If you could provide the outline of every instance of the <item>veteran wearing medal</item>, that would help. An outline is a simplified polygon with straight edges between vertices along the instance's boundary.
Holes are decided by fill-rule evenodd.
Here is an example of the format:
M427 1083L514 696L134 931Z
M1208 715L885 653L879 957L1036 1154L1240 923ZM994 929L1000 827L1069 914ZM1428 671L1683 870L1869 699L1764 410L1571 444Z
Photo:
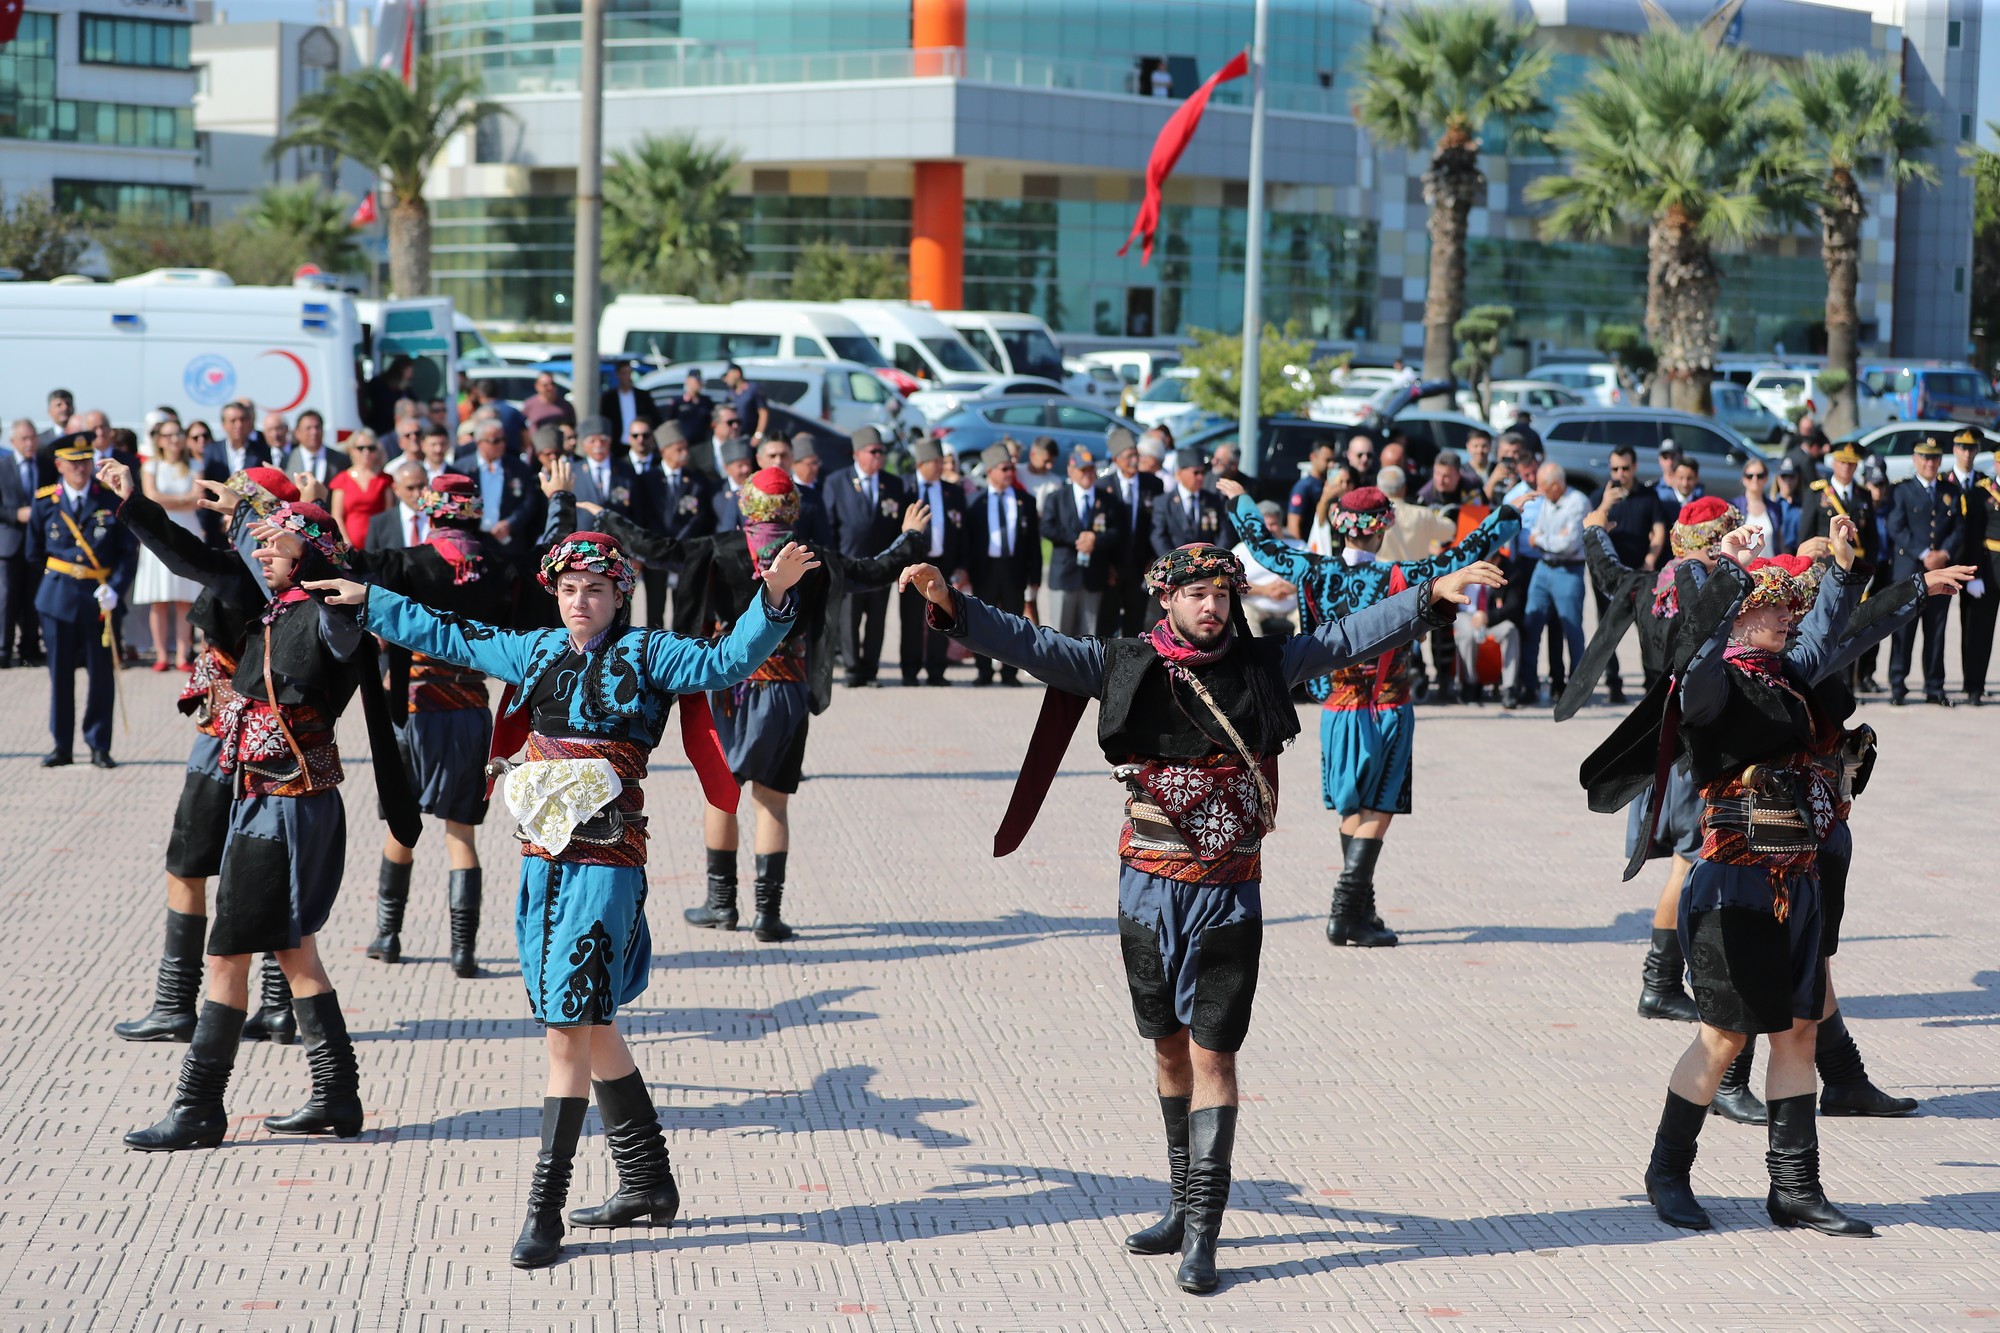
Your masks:
M1078 637L1095 632L1110 574L1129 535L1124 526L1125 510L1110 487L1098 489L1096 463L1087 450L1077 449L1069 457L1067 481L1048 490L1041 503L1041 526L1052 545L1047 580L1052 605L1045 608L1046 622L1060 633Z
M29 565L45 568L35 602L41 621L51 686L50 723L52 750L40 761L45 768L71 764L75 730L74 672L82 665L88 678L82 730L94 767L116 768L110 749L117 666L111 617L120 600L113 576L136 550L130 533L116 523L117 499L92 478L94 451L88 435L71 435L57 442L53 453L59 481L36 492L26 540Z

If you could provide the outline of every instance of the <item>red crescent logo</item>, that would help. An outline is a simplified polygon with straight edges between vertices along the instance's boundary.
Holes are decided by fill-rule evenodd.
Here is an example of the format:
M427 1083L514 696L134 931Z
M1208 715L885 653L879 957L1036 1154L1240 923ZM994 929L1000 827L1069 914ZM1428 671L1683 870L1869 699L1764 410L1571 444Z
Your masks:
M280 413L287 413L303 404L310 390L310 372L300 357L288 351L274 349L263 352L261 356L276 356L289 361L297 371L299 376L299 386L297 394L291 401L270 409Z

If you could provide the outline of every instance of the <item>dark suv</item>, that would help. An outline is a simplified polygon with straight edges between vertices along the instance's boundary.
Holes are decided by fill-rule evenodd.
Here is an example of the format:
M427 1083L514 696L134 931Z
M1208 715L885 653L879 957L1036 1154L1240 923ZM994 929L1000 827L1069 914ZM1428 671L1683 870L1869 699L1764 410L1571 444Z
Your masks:
M1609 451L1620 444L1632 448L1644 476L1664 440L1671 440L1683 454L1698 461L1705 487L1713 492L1730 485L1746 460L1768 455L1722 424L1706 417L1669 409L1581 406L1535 413L1531 424L1543 437L1546 459L1564 467L1572 486L1594 492L1608 480Z

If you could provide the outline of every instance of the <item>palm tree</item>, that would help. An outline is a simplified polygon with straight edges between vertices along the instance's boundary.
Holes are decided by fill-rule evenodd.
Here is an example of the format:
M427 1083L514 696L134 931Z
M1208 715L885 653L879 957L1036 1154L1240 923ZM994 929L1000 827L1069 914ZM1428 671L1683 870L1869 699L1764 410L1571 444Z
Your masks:
M241 220L252 229L290 238L306 258L328 274L352 273L362 267L363 257L349 222L352 205L344 196L326 193L313 181L275 185L262 188L254 205L243 213Z
M423 192L433 162L452 138L489 117L511 115L502 106L480 100L483 82L473 70L423 57L416 62L409 85L392 71L374 68L336 77L323 90L300 97L289 117L290 129L267 150L271 160L294 148L319 148L361 164L386 181L392 293L412 298L430 291L430 214Z
M1568 174L1545 176L1529 184L1526 197L1554 203L1543 227L1555 236L1617 237L1636 224L1647 227L1648 275L1645 327L1673 408L1706 412L1719 337L1716 316L1721 274L1716 248L1740 244L1807 216L1809 185L1783 131L1785 109L1769 95L1772 80L1765 67L1735 48L1712 43L1702 34L1660 24L1639 39L1611 39L1583 89L1563 101L1561 120L1547 139L1568 161Z
M1479 165L1481 138L1491 123L1528 118L1545 110L1540 94L1552 64L1552 53L1536 39L1537 25L1532 16L1516 21L1506 7L1488 3L1449 4L1448 0L1407 9L1386 41L1377 39L1366 48L1360 62L1360 88L1352 109L1359 123L1381 140L1413 151L1430 142L1430 162L1421 179L1429 211L1430 257L1424 321L1423 378L1440 381L1451 376L1455 348L1453 329L1465 310L1466 240L1469 211L1485 202L1487 181Z
M731 201L731 183L741 157L728 145L707 145L686 134L644 137L629 149L613 153L603 181L604 209L603 233L605 269L619 281L640 291L694 296L704 300L727 299L738 291L751 262Z
M1896 74L1867 54L1857 51L1831 57L1812 54L1780 77L1791 98L1792 126L1804 169L1820 182L1815 203L1821 226L1823 262L1827 278L1825 314L1828 369L1845 372L1847 383L1833 393L1827 428L1835 434L1856 426L1858 316L1856 306L1861 226L1867 210L1861 179L1887 175L1896 185L1916 181L1937 184L1941 176L1934 164L1913 156L1936 142L1927 124L1903 101Z

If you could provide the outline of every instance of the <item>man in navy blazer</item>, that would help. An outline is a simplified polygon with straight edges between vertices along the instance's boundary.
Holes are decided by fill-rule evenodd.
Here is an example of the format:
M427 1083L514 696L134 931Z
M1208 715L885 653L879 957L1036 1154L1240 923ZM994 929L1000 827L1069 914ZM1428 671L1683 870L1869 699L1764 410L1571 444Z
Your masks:
M0 647L0 667L38 662L42 655L39 616L33 605L42 570L27 558L26 539L39 482L38 435L34 421L24 418L12 423L11 452L0 453L0 566Z
M943 446L935 439L920 439L912 448L916 474L912 481L912 503L930 505L929 523L921 532L926 544L923 559L956 581L965 576L965 493L958 483L943 480ZM899 595L900 661L902 684L916 687L921 669L929 686L946 686L948 635L928 627L923 595L913 588L904 588ZM810 441L803 433L797 438Z
M584 417L578 427L578 451L572 463L575 496L579 502L592 502L642 525L647 521L644 499L627 459L614 456L610 423L601 416Z
M480 420L473 446L456 457L453 470L471 476L482 502L482 532L519 568L531 556L542 526L546 501L541 491L536 471L521 461L507 443L504 423L496 416Z
M1114 564L1114 577L1102 600L1098 633L1105 637L1129 637L1143 634L1150 624L1149 609L1157 606L1157 598L1146 595L1143 578L1153 559L1151 543L1151 503L1161 492L1163 484L1157 475L1139 470L1138 439L1120 426L1108 431L1107 446L1115 470L1106 476L1103 483L1117 507L1117 518L1126 539L1121 543Z
M967 501L964 528L964 557L973 595L994 608L1021 615L1042 577L1040 524L1032 497L1016 483L1017 469L1007 445L993 444L980 454L985 468L985 486ZM989 685L993 677L993 660L975 655L975 685ZM1019 685L1017 668L1003 663L1000 674L1003 685Z
M221 437L211 441L204 452L200 474L204 479L220 482L251 467L269 466L273 460L268 446L252 438L250 409L241 403L232 402L224 405L220 413ZM213 545L223 545L223 529L217 513L204 509L197 512L205 536Z
M1051 604L1041 608L1047 626L1077 638L1097 633L1104 594L1128 533L1124 526L1125 515L1111 487L1099 488L1095 461L1087 450L1078 449L1070 456L1066 481L1044 493L1040 513L1042 533L1052 542L1046 579Z
M822 490L838 551L857 558L878 555L897 538L909 498L903 480L882 470L887 451L878 430L865 426L853 434L854 464L830 475ZM878 673L890 588L849 590L842 625L842 653L846 666L846 684L852 688L872 685Z
M1939 476L1947 437L1932 436L1914 448L1915 476L1898 484L1889 495L1886 518L1896 581L1949 565L1959 538L1959 496L1954 483ZM1951 598L1925 598L1918 617L1894 634L1888 674L1892 705L1905 703L1911 658L1919 626L1924 634L1923 674L1926 702L1951 707L1945 688L1944 642Z

